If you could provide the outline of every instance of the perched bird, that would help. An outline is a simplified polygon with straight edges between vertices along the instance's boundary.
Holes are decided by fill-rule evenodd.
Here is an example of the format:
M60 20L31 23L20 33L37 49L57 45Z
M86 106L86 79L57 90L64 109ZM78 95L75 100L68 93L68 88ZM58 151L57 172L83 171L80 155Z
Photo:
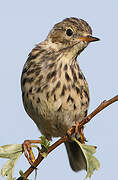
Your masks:
M91 28L86 21L72 17L64 20L56 24L50 32L45 40L37 45L31 52L24 66L21 79L21 83L22 95L24 107L27 113L36 124L42 134L46 136L49 140L53 137L60 137L64 136L69 128L77 122L81 122L87 115L88 108L89 104L89 94L88 85L86 80L78 64L77 57L87 46L91 42L100 40L97 38L92 36L92 32ZM69 141L65 143L71 167L74 171L78 171L86 168L85 160L81 151L79 147L75 142Z

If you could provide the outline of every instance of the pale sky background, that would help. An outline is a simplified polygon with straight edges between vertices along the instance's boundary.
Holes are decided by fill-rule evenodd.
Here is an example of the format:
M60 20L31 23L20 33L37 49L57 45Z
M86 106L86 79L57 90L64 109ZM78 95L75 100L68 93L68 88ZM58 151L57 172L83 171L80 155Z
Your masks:
M100 1L90 0L83 1L77 0L58 0L60 1L52 0L22 0L18 1L14 0L6 1L6 0L0 2L0 117L0 145L21 143L26 139L37 139L41 135L33 121L28 116L24 110L21 97L20 80L22 69L29 53L34 46L36 44L45 39L49 31L53 26L56 23L67 17L72 17L72 16L84 19L90 24L93 30L93 35L101 39L101 41L90 44L82 53L78 58L81 68L85 75L89 85L91 98L89 113L100 104L104 99L108 99L118 94L118 34L118 1L114 0L110 1L106 0L98 0ZM118 165L118 119L117 115L118 109L118 103L116 102L97 115L90 123L86 125L85 134L88 140L88 144L94 145L98 146L96 156L100 162L101 166L100 170L95 172L91 179L92 180L117 179ZM86 174L84 171L77 173L73 172L70 168L64 145L62 145L55 150L40 164L38 172L38 179L44 180L49 179L54 179L58 180L62 179L75 180L84 179ZM14 177L19 177L18 173L20 169L25 170L30 166L23 155L16 166ZM0 159L0 169L6 160ZM33 180L34 175L31 175L28 179Z

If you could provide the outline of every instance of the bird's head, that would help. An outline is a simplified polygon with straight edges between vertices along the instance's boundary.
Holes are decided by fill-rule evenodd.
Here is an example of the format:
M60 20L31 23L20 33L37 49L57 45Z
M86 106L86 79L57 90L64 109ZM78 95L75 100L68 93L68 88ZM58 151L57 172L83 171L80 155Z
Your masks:
M72 17L70 18L64 19L64 20L54 26L52 30L50 32L47 38L54 46L57 50L63 49L67 49L71 51L71 49L75 51L75 53L79 54L90 42L98 41L99 39L95 37L92 36L92 30L88 23L85 21L81 19L77 19L77 18Z

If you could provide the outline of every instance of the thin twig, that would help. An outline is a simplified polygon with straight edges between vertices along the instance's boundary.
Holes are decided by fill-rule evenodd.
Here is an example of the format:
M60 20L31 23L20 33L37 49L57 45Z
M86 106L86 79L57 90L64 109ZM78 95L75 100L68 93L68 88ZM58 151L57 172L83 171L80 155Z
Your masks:
M107 101L105 100L90 114L84 119L80 122L79 127L80 128L90 121L93 117L105 108L111 104L117 101L118 101L118 95L114 97ZM34 167L37 167L44 158L39 152L39 154L37 158L34 163L34 166L33 168L32 166L24 173L24 177L27 178L32 172L32 170L33 172L35 168ZM50 146L48 150L48 154L58 146L63 143L67 141L68 140L68 136L66 135L64 136L57 141L52 145ZM75 126L73 126L73 127L69 129L69 133L72 135L75 131ZM24 178L20 177L16 180L24 180L22 179Z

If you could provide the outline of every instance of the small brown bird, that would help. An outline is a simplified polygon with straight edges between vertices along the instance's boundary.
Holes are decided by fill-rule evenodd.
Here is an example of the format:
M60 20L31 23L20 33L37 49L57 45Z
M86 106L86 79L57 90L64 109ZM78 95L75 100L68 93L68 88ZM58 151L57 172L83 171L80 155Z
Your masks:
M90 26L83 20L72 17L63 20L63 21L55 25L46 38L47 39L37 45L31 52L24 66L21 79L21 83L22 95L24 107L26 111L33 121L34 121L41 132L44 135L49 139L52 137L61 137L66 134L68 129L78 121L79 122L83 120L87 115L88 108L89 104L89 94L88 85L86 80L81 70L77 61L77 57L87 46L91 42L100 40L97 38L92 36L92 31ZM69 141L65 143L71 167L74 171L78 171L86 168L85 160L81 151L78 145L74 142Z

